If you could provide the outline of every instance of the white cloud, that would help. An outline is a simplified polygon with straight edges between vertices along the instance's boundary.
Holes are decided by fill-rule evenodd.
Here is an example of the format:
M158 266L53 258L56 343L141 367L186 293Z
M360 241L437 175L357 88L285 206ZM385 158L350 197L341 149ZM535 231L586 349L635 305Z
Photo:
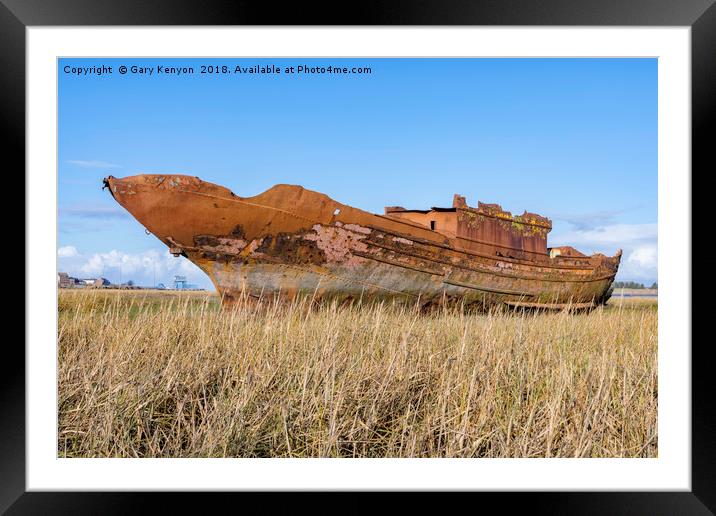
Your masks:
M647 268L655 268L657 264L657 247L654 245L647 245L638 247L632 251L627 258L627 262L636 266Z
M554 238L559 238L560 242L565 241L577 244L596 246L606 246L619 248L619 246L626 246L630 243L645 241L655 240L657 236L657 224L613 224L580 231L576 230L563 233L557 237L550 237L550 241L554 241Z
M97 160L67 160L66 163L77 166L83 168L121 168L119 165L103 161Z
M569 223L578 231L585 231L612 223L616 216L621 214L626 210L604 210L587 213L577 214L562 214L554 213L552 216L553 219L562 220Z
M67 245L69 246L64 246L59 248L58 251L58 257L63 258L73 257L78 256L79 253L75 247L71 245Z
M128 212L118 206L94 204L60 206L58 212L61 217L74 217L92 219L116 219L129 218Z
M173 256L167 250L162 253L156 250L151 250L140 253L127 253L115 250L103 253L94 253L85 260L74 265L70 272L75 270L80 277L96 277L103 276L115 283L133 280L137 285L152 286L156 282L171 286L174 275L185 275L189 283L193 283L203 288L210 288L211 284L206 274L186 258Z
M549 240L550 245L555 246L570 245L587 254L592 254L598 252L608 255L613 255L618 249L622 249L623 255L617 276L617 280L648 282L657 281L658 273L658 267L657 224L614 224L582 230L574 230L555 235L550 235Z

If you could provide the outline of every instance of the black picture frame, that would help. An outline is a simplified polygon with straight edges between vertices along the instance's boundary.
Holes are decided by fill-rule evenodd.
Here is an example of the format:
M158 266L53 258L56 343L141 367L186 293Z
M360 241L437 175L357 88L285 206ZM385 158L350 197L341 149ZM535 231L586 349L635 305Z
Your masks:
M107 0L0 0L0 118L4 131L4 159L12 164L5 170L25 170L25 30L28 26L97 25L488 25L623 26L691 26L692 78L692 180L715 170L712 154L716 97L716 7L713 0L634 0L627 2L605 2L597 0L521 0L485 1L357 2L344 5L340 12L334 6L293 3L278 8L271 3L170 0L147 2L140 0L111 1ZM716 430L709 355L710 338L692 346L692 488L691 492L481 493L481 498L490 498L511 510L520 506L531 513L608 514L716 514ZM186 506L186 494L50 492L25 492L25 354L17 340L6 337L0 387L0 511L15 514L37 513L110 514L149 509L148 502L161 503L165 512ZM228 497L248 495L237 493L212 497L208 506L204 495L203 512L209 512L213 503L226 503ZM692 215L695 235L700 218ZM288 505L276 504L273 509L291 509ZM16 219L6 210L5 221ZM691 206L700 205L694 198Z

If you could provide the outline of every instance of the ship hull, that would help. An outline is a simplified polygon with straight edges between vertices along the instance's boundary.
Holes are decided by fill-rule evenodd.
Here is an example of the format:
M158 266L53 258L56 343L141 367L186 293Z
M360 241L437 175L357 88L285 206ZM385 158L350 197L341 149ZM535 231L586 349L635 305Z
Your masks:
M541 287L534 283L527 285L516 285L511 282L506 286L495 285L488 274L466 274L458 280L446 280L432 274L427 279L423 273L411 271L396 271L394 266L383 264L365 264L358 267L323 267L317 270L289 265L236 263L224 264L215 262L201 267L212 279L227 304L243 298L270 300L277 299L285 301L302 297L317 300L334 300L340 302L372 302L381 300L394 301L411 305L416 304L423 308L461 305L466 308L487 309L494 306L503 306L534 308L592 308L606 302L604 295L612 281L606 280L595 282L588 290L579 285L572 285L566 282L552 289ZM530 294L537 291L538 295Z
M597 255L580 259L551 259L547 256L508 257L492 247L447 236L407 222L369 213L337 202L322 194L291 185L279 185L255 197L242 198L221 187L185 176L143 176L121 179L107 178L114 198L175 253L186 256L209 276L227 305L240 298L293 300L304 295L316 300L360 301L391 300L425 307L456 304L471 308L487 309L496 306L559 308L566 307L591 308L607 301L620 258Z

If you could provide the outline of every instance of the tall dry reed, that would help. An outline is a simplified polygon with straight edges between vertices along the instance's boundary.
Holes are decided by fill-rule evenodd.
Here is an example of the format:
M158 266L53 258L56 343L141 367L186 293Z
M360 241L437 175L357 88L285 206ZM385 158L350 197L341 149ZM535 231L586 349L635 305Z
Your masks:
M653 457L657 455L657 303L646 301L616 301L587 314L554 313L470 314L447 310L427 315L405 308L382 305L339 307L332 304L309 308L305 302L288 305L240 306L234 311L219 311L217 299L208 295L134 292L70 291L59 294L58 455L65 457Z

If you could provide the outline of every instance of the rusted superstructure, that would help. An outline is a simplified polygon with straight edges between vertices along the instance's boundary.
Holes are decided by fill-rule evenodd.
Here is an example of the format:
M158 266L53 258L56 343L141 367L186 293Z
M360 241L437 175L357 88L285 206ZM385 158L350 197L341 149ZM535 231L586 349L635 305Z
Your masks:
M278 296L286 300L305 293L316 299L363 300L391 298L428 306L457 302L467 307L486 308L497 305L551 308L591 308L607 301L622 251L611 257L600 254L587 256L570 247L547 248L547 235L552 227L550 219L529 212L514 216L496 204L478 203L478 207L469 207L464 198L456 194L451 207L412 211L398 206L385 208L384 214L374 214L338 202L325 195L293 185L277 185L254 197L239 197L226 188L185 175L140 175L120 179L110 176L104 180L116 200L176 255L185 256L205 271L228 304L242 293L255 298Z

